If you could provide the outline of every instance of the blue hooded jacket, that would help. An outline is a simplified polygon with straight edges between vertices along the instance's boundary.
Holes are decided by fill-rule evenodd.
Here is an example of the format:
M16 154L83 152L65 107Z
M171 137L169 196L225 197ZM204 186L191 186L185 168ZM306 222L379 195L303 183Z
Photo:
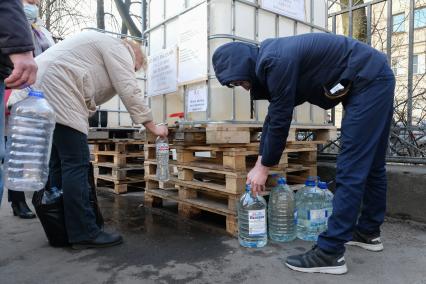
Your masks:
M346 81L352 82L352 89L358 89L367 86L379 73L387 62L386 56L382 53L359 41L342 36L323 33L312 33L295 36L264 40L259 47L248 43L234 42L220 46L213 55L213 65L217 78L222 85L228 85L233 81L249 81L253 84L250 93L252 99L266 99L270 102L267 115L264 122L259 153L262 157L262 165L271 166L278 164L284 148L291 122L294 107L305 102L309 102L322 108L329 109L340 103L342 99L328 99L324 94L324 86L329 87L339 82Z

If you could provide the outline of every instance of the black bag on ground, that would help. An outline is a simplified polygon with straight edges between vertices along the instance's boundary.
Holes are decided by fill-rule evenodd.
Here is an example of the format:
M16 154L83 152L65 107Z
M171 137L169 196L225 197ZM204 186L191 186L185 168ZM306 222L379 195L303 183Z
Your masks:
M34 193L32 202L34 206L37 215L42 225L48 239L50 245L56 247L69 246L68 237L65 225L63 199L62 195L56 199L54 203L48 204L42 204L43 195L44 195L46 188L50 188L50 186L46 186L45 189L38 191Z
M70 246L65 224L64 212L63 197L61 193L51 204L43 204L42 200L46 190L51 188L50 186L50 182L48 181L44 189L34 193L32 201L37 215L42 225L48 239L50 245L56 247ZM104 224L103 216L98 205L96 190L94 179L93 167L91 162L89 168L88 182L90 186L90 203L96 216L96 222L99 227L102 228Z

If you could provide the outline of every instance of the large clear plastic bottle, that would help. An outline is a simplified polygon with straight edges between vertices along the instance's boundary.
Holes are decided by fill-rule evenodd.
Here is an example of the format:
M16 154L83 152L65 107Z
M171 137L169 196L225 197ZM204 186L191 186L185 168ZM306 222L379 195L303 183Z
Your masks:
M156 155L157 165L156 176L158 180L164 182L169 180L169 145L167 137L157 137L156 142Z
M318 182L318 187L325 192L325 200L326 218L326 228L324 229L327 229L328 222L328 218L331 216L333 209L333 197L334 197L333 193L329 190L326 182Z
M246 191L239 200L238 207L239 242L241 246L246 247L253 248L264 247L267 243L267 214L266 216L267 205L265 199L258 195L254 195L251 191L250 185L246 185Z
M325 194L323 190L319 189L316 185L316 179L313 177L309 177L305 183L305 186L296 193L297 222L297 237L303 240L310 241L316 241L320 233L324 231L326 215L325 202Z
M296 237L295 210L295 198L293 192L286 183L286 181L283 177L279 177L277 186L272 189L269 197L268 210L268 226L269 238L274 241L283 242L293 241Z
M49 170L48 166L50 157L53 133L55 125L55 114L49 103L45 100L42 92L31 90L27 98L17 103L13 106L9 120L8 137L5 160L5 187L17 191L34 191L42 189L47 181Z

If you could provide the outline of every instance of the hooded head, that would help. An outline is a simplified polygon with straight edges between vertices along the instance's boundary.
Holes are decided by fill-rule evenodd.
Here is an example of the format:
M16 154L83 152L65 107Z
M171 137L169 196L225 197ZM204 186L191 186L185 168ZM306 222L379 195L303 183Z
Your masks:
M216 76L218 80L222 85L230 87L232 82L241 81L247 81L251 83L250 96L252 101L255 100L270 99L268 91L259 81L255 71L259 48L253 44L238 42L231 42L233 43L228 43L221 46L214 52L212 61ZM252 107L251 112L253 115L253 101L251 105Z

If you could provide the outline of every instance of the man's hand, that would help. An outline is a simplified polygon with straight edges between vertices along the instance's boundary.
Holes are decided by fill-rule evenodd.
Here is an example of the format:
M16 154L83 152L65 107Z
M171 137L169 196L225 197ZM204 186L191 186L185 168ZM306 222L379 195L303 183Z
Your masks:
M144 124L144 126L156 136L167 137L168 133L168 129L167 126L163 125L156 125L151 121Z
M9 55L10 59L13 63L14 67L12 74L4 81L6 85L10 88L21 88L29 86L35 83L36 79L37 69L37 65L34 60L32 50L27 52L14 54Z
M261 163L261 156L259 156L258 161L257 161L255 166L248 174L246 184L250 184L253 193L258 193L265 190L265 184L269 174L269 167L263 166Z

